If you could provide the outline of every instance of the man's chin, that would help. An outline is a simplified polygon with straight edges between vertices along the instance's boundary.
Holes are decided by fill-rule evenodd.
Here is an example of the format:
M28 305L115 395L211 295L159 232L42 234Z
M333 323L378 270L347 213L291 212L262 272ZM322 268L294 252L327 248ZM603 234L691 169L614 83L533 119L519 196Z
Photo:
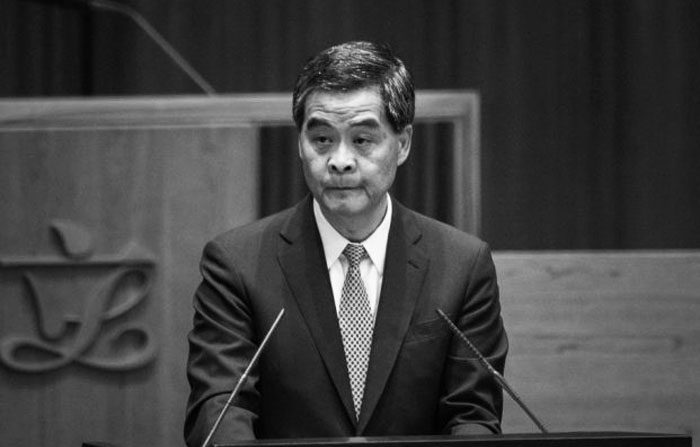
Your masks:
M366 204L356 200L341 200L325 197L322 202L323 207L326 212L339 217L348 218L361 215L365 212Z
M362 207L353 206L348 204L340 203L330 203L325 207L327 212L338 216L347 217L351 217L357 215L362 214Z

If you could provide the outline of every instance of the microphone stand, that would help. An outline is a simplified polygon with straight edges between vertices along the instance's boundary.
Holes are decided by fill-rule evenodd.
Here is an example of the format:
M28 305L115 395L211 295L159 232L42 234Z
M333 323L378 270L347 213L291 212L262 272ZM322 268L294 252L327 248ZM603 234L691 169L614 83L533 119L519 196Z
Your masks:
M109 0L87 0L87 4L91 7L120 14L126 16L138 25L168 56L209 96L214 96L216 93L213 87L193 68L175 48L170 45L167 41L142 15L132 8L126 5Z
M186 60L141 14L131 7L111 0L24 0L37 3L53 5L66 8L73 8L77 9L90 8L112 12L125 16L132 21L143 30L156 45L191 79L208 95L212 96L216 95L216 91Z
M237 395L242 384L246 379L275 329L284 314L284 309L281 309L278 315L273 323L267 333L242 376L239 379L235 387L231 393L228 399L211 429L201 447L206 447L209 443L214 434L218 428L226 412Z
M466 345L476 356L482 364L493 376L499 384L521 408L535 424L539 428L542 433L548 433L547 429L544 426L534 414L520 398L510 386L505 379L486 359L478 350L440 308L435 311L443 318L450 328Z

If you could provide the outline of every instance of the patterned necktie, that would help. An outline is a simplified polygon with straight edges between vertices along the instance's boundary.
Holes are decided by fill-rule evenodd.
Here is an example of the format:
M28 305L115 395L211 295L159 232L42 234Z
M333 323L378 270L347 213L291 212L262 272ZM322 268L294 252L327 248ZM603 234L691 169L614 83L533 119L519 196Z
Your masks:
M367 293L361 278L359 266L361 260L368 256L363 246L359 244L348 244L343 252L349 263L349 267L344 281L339 309L339 321L346 359L356 416L358 420L362 401L373 332L373 320Z

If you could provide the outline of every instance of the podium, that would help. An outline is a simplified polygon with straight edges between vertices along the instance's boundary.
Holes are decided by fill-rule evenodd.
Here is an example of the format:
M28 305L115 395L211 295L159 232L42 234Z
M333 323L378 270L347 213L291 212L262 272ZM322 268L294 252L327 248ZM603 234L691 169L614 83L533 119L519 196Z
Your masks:
M260 440L215 445L219 447L541 447L692 447L692 436L684 434L663 434L620 432L565 432L567 433L529 434L510 434L483 436L430 436L374 437L294 439Z

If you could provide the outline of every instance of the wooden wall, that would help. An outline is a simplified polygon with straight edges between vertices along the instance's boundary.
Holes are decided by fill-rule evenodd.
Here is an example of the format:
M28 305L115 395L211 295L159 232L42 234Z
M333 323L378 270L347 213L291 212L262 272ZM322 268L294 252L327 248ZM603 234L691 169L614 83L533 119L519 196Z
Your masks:
M505 374L513 386L551 431L596 430L624 430L658 432L691 433L695 435L694 445L700 445L700 358L700 251L658 252L545 252L497 253L495 257L502 296L503 313L511 344L511 351ZM523 432L536 431L535 427L509 399L506 404L504 427L507 432Z
M181 431L187 389L184 370L187 349L185 336L191 321L191 296L198 280L197 261L204 242L223 229L250 221L255 217L255 150L257 134L252 126L130 127L128 133L117 127L97 128L86 119L87 126L15 130L0 133L0 312L0 437L2 445L49 446L76 446L86 439L113 441L128 446L174 446L183 444Z

